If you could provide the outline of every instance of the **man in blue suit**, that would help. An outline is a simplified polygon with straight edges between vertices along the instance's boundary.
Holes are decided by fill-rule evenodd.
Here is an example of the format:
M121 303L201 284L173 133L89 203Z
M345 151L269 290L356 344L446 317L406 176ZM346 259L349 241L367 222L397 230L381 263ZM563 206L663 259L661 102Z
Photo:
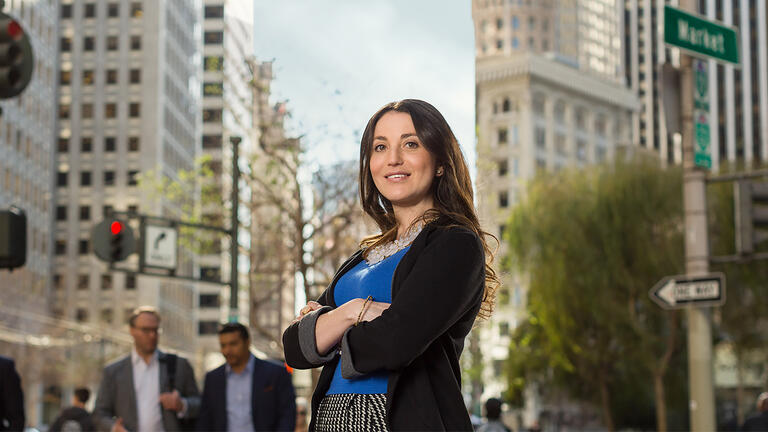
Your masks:
M290 376L283 365L257 359L249 352L250 340L247 328L239 323L226 323L218 331L221 351L226 360L225 364L211 371L206 374L197 427L198 431L294 431L296 415L295 395Z

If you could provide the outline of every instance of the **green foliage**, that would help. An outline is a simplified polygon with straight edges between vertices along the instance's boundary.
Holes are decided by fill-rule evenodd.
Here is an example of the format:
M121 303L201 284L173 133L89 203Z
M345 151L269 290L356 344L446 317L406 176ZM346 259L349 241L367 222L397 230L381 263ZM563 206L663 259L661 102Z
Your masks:
M663 374L669 361L663 354L675 348L679 328L675 312L664 311L650 301L647 291L663 276L680 273L683 269L682 206L681 172L677 169L661 169L657 160L637 158L628 160L619 158L613 163L539 176L529 184L525 200L513 211L504 240L510 248L503 266L508 270L528 276L528 309L531 319L517 329L511 346L507 370L512 400L516 400L527 379L567 390L573 397L611 406L617 427L645 424L634 418L635 412L616 412L615 404L600 399L601 384L615 395L617 391L653 399L653 388L647 389L653 371Z

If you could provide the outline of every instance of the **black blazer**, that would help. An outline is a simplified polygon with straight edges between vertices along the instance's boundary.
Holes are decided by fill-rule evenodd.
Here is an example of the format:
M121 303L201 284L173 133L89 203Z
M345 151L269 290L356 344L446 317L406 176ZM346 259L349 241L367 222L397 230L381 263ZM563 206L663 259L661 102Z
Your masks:
M390 371L386 399L387 424L391 430L473 430L461 392L461 371L459 361L465 338L471 329L481 304L484 290L485 262L483 245L475 233L465 228L440 226L438 221L427 225L417 237L398 265L393 276L391 306L378 318L349 329L342 342L356 372L367 373L379 370ZM301 352L297 322L287 328L283 336L286 361L290 366L301 369L315 367ZM312 399L312 431L319 404L329 386L340 356L325 364ZM319 297L318 302L335 308L333 291L338 278L362 260L362 251L358 251L342 266L325 292Z
M253 423L255 431L294 431L296 418L295 392L290 377L284 366L255 358L252 386L251 409ZM199 416L197 424L197 430L206 432L215 431L227 431L227 415L226 364L206 373Z
M25 423L25 417L23 399L23 395L20 378L15 368L14 360L6 357L0 356L0 431L23 431Z

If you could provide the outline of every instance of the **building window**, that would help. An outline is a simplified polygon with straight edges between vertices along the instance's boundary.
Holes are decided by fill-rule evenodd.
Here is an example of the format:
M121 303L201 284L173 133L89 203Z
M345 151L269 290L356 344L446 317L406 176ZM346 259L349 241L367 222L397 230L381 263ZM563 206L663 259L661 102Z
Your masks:
M141 48L141 36L135 35L130 37L130 49L134 51L140 50Z
M508 140L508 129L504 128L501 128L497 130L497 140L498 144L502 145L503 144L507 144Z
M67 207L65 206L57 206L56 211L56 220L59 221L66 221L67 219Z
M585 161L586 160L587 152L587 144L584 140L580 139L579 139L576 144L576 153L577 159L581 161Z
M518 16L513 16L512 19L512 28L515 29L515 30L519 28L519 20Z
M139 150L139 137L129 137L128 140L128 151L131 152L138 152Z
M83 186L91 186L91 172L89 171L84 171L80 173L80 185Z
M114 137L105 137L104 140L104 151L107 152L115 152L116 150L116 138Z
M498 202L499 208L507 208L509 205L509 201L508 192L506 191L500 191L498 195Z
M82 221L86 221L90 220L90 206L80 206L79 209L79 220Z
M79 255L87 255L89 252L89 240L86 240L82 239L78 241L78 251Z
M67 153L69 148L69 139L65 138L59 138L58 141L57 149L58 153Z
M528 48L531 49L535 49L535 40L533 37L529 37L528 40Z
M562 101L558 101L555 105L554 110L554 116L557 122L560 123L564 123L565 121L565 105Z
M143 14L142 4L139 2L135 2L131 3L131 9L130 13L131 17L137 18L142 16Z
M105 118L112 119L117 117L117 104L115 103L110 102L105 104Z
M506 224L502 224L500 225L499 226L499 234L498 236L500 240L504 238L504 236L506 229Z
M116 176L115 171L104 171L103 176L103 180L104 186L114 186L115 184L115 180Z
M91 103L83 103L81 106L81 117L84 119L89 119L93 118L93 104Z
M71 50L72 43L72 39L69 37L61 37L60 40L60 51L63 52L70 52Z
M113 321L113 310L108 308L101 310L101 321L104 323L111 324Z
M83 39L83 47L84 51L93 51L95 48L95 40L93 36L85 36Z
M72 4L62 4L61 7L61 18L65 19L72 18L72 13L73 9L72 8Z
M66 253L66 241L64 240L56 240L55 243L54 247L54 251L55 255L60 256L65 255Z
M117 36L111 35L113 36L107 36L107 42L106 40L107 50L110 51L117 51L119 48L119 37Z
M125 289L128 290L135 290L137 286L136 279L136 275L131 274L127 274L125 278Z
M508 336L509 334L509 330L510 328L509 323L503 322L499 324L499 335L502 336Z
M223 93L223 82L203 82L203 96L221 96Z
M119 3L110 3L108 6L108 17L112 17L112 18L120 16L119 15Z
M508 162L505 158L504 160L499 160L497 163L497 168L498 176L502 177L507 175L508 171Z
M203 135L202 141L202 145L204 149L215 149L222 148L222 135Z
M204 45L218 45L223 43L223 31L206 31L204 34Z
M199 327L198 331L199 335L216 335L218 332L219 323L216 321L199 321Z
M89 69L85 70L83 70L82 75L82 81L83 85L90 85L94 84L94 71Z
M138 214L138 210L139 210L137 205L131 205L127 206L127 212L131 214ZM138 173L135 171L133 171L133 173Z
M71 81L71 71L69 70L61 70L60 73L60 84L63 85L70 85Z
M496 47L498 51L499 50L503 49L503 41L501 39L497 39L496 43Z
M69 119L70 117L70 105L68 104L59 104L59 118L62 119Z
M135 186L137 185L137 181L138 171L134 170L128 172L128 180L127 182L128 186Z
M207 281L221 281L221 270L219 267L215 267L201 266L200 271L200 279Z
M203 122L221 122L222 118L222 109L203 109Z
M92 150L92 138L90 137L82 137L81 140L81 152L86 153L90 153Z
M545 129L540 127L536 127L534 135L535 135L535 144L537 149L544 150L546 149L546 133Z
M141 70L139 69L132 69L129 71L129 75L130 83L133 84L139 84L141 81Z
M102 208L102 217L105 218L109 217L111 216L113 211L113 207L110 205L104 205Z
M57 175L57 186L67 186L68 182L68 172L58 172Z
M204 59L204 71L223 71L223 66L224 60L222 56L205 56Z
M106 72L106 83L109 84L116 84L118 81L118 70L116 69L107 69Z
M76 321L79 322L87 322L88 320L88 312L87 310L82 308L78 308L76 311Z
M519 41L517 37L513 37L512 39L512 43L511 44L513 49L517 49L519 46Z
M529 16L528 22L528 26L529 30L534 30L536 21L534 16Z
M220 305L220 299L218 294L200 294L199 299L199 308L218 308Z
M63 289L63 278L61 274L55 274L53 277L53 283L54 289L59 290Z
M503 20L500 18L499 17L496 21L496 26L498 30L502 29L503 27Z
M87 274L79 274L77 280L77 289L80 290L87 290L89 287L89 275Z
M96 5L93 3L86 3L84 9L84 17L87 18L94 18L96 15Z
M539 94L535 94L533 98L533 109L536 114L544 116L545 112L545 98L543 95Z
M132 118L136 118L140 117L140 104L136 102L129 104L129 117Z
M205 18L223 18L224 16L224 7L222 6L207 6L206 5L204 15L205 13Z
M104 274L102 275L101 276L101 289L104 290L111 290L113 287L113 282L112 275L110 274Z

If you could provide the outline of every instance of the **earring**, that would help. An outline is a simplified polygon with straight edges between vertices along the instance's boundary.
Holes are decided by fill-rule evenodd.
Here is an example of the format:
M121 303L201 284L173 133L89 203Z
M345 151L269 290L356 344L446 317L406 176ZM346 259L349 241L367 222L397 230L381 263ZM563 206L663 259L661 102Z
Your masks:
M436 174L437 176L441 176L443 173L443 169L441 166L439 169L438 167Z

